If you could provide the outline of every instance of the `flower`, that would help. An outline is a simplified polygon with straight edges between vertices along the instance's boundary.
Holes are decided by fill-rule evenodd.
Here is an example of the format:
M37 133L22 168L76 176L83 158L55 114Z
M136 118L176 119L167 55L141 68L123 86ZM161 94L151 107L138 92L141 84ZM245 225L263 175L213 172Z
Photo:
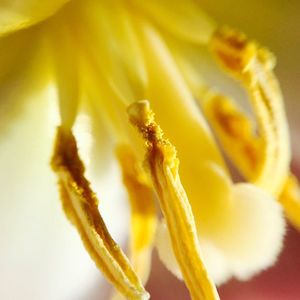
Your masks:
M144 3L138 0L125 2L75 1L60 1L44 5L31 2L4 10L5 21L2 27L3 67L10 71L3 80L3 87L10 91L5 81L12 74L23 72L28 63L31 75L41 78L26 81L24 93L43 87L51 80L55 82L58 93L61 124L58 128L52 166L58 176L63 207L70 221L76 226L86 248L98 267L123 295L130 299L145 299L149 297L142 285L147 279L154 239L162 260L171 271L184 279L193 299L219 299L214 283L222 283L232 276L245 279L273 264L281 248L285 225L281 208L274 198L279 198L289 219L299 227L298 184L289 170L290 153L288 131L280 89L273 73L274 59L270 52L237 31L217 27L193 1L172 5L167 1L153 1ZM131 264L110 235L99 211L97 199L85 176L85 167L79 155L73 128L81 103L89 107L91 116L96 124L100 116L110 132L112 141L117 147L117 155L132 207L131 250ZM250 97L257 125L228 97L210 87L203 79L187 49L196 52L208 47L222 67L243 85ZM225 151L241 173L249 183L234 183L209 127L207 121L214 130ZM155 191L164 217L162 221L157 220L153 192ZM24 62L16 51L17 45L29 55ZM126 108L131 122L141 134L142 138L131 128L126 113ZM34 65L30 61L40 56L39 64ZM144 168L142 162L146 150Z

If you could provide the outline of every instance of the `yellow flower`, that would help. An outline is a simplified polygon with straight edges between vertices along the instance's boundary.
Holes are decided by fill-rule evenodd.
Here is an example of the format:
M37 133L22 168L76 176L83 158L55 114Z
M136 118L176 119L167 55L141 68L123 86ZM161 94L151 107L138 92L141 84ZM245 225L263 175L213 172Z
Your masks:
M105 1L87 0L40 2L33 0L0 5L1 94L4 102L10 100L25 100L34 92L54 82L57 91L61 124L58 128L52 166L58 177L63 208L68 218L76 227L89 254L99 268L121 294L129 299L148 299L149 295L143 287L149 275L152 247L156 244L161 259L172 272L184 280L193 299L219 299L215 284L221 284L232 276L245 279L272 265L281 249L285 226L282 210L278 200L282 203L287 216L295 226L300 227L300 212L298 184L289 170L290 156L288 129L279 85L273 72L274 58L269 51L237 31L217 26L193 0L173 2L169 0L161 1ZM102 133L102 123L110 135L109 140L113 143L131 205L131 229L130 260L112 238L99 211L97 198L85 176L85 168L79 154L74 128L78 112L84 108L88 111L104 146L107 138ZM253 111L255 122L231 99L206 82L196 57L206 59L207 55L214 57L224 71L240 82L248 94ZM234 182L213 135L213 129L224 151L247 182ZM163 215L159 221L155 199L157 199ZM16 87L14 76L22 78L24 82Z

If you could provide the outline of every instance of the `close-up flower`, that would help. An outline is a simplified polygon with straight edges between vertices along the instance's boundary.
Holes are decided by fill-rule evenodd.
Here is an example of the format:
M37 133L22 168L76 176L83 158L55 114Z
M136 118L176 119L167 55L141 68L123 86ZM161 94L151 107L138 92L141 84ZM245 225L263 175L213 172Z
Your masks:
M295 299L266 294L261 297L239 286L239 281L253 289L258 275L257 286L272 286L270 279L258 276L277 266L279 271L286 256L293 262L299 261L295 250L286 255L291 243L299 238L300 222L300 191L297 176L297 158L293 160L292 150L298 146L294 141L297 131L294 120L289 126L288 118L299 113L299 105L294 108L292 100L285 102L280 83L282 78L275 75L276 54L254 35L264 31L262 24L251 27L249 34L243 32L243 18L238 18L240 9L232 9L220 1L219 9L206 1L76 0L57 0L53 1L19 0L0 2L0 41L1 191L0 297L7 300L24 299L66 300L71 299L192 299L196 300L239 299ZM267 2L256 11L274 13L280 8ZM176 297L171 294L174 286L182 288ZM288 269L282 270L281 284L285 284L284 274ZM293 76L286 70L286 82ZM222 13L227 10L229 17L223 18Z

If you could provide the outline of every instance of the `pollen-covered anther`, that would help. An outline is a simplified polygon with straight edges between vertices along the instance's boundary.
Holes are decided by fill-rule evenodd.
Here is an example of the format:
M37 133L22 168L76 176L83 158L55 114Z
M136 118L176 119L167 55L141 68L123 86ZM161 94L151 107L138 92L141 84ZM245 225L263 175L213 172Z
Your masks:
M61 193L61 199L66 215L77 229L80 235L84 245L97 266L103 273L125 297L129 299L144 300L149 298L148 294L144 289L139 279L133 270L129 262L118 245L114 241L110 235L98 210L98 202L96 197L90 187L90 184L84 176L84 166L79 157L76 141L70 129L59 127L57 131L55 150L52 160L52 167L58 176Z
M224 64L229 69L234 72L242 73L247 67L255 55L257 50L257 45L253 42L249 42L244 34L231 29L225 27L217 30L213 36L211 42L211 46L213 50L219 58Z
M160 139L161 135L162 135L161 130L155 123L154 120L154 114L150 108L150 103L146 100L142 100L138 102L138 105L130 105L127 110L131 123L138 127L140 131L144 137L147 143L151 143L155 140Z
M178 172L179 162L177 157L175 148L168 140L163 137L163 133L159 126L154 122L154 115L150 108L149 103L144 101L140 101L133 104L129 107L128 111L131 122L135 125L142 134L147 146L145 164L151 177L153 186L157 194L170 236L175 256L187 286L193 300L212 300L219 299L217 291L204 265L199 245L194 217L185 191L181 183Z

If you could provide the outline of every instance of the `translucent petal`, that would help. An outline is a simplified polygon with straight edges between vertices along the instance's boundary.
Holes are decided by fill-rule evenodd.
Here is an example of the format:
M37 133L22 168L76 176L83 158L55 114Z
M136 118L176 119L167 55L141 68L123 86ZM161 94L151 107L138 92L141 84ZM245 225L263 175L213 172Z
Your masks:
M40 0L17 0L15 1L5 0L1 1L0 8L0 36L15 31L28 27L49 17L54 14L58 10L66 3L70 0L38 1Z

